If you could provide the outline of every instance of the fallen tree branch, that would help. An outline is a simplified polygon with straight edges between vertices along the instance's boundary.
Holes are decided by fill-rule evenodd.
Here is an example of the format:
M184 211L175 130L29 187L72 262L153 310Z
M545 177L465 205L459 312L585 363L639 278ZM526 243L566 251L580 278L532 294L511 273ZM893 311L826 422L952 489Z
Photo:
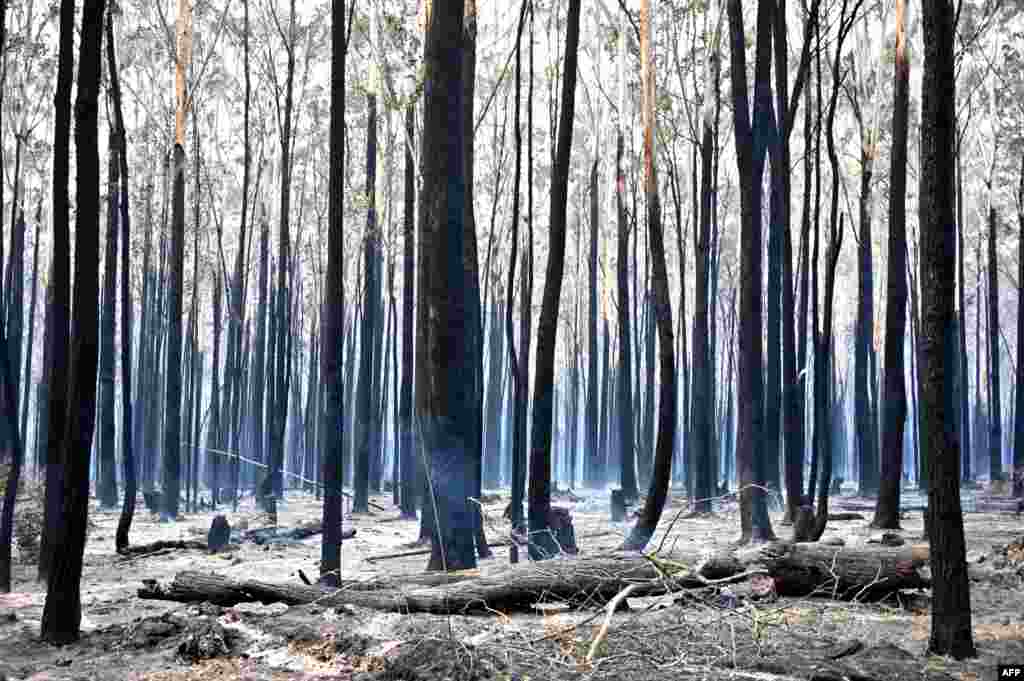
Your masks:
M606 614L603 622L589 649L586 659L588 664L592 662L599 645L606 636L614 614L620 603L632 593L637 588L638 584L631 584L618 593L606 606Z
M451 585L406 589L400 580L397 588L365 589L350 584L341 590L309 586L272 584L255 580L235 580L221 575L192 572L178 573L171 583L163 585L149 579L138 592L140 598L186 602L209 601L225 606L250 601L298 604L316 601L327 606L347 604L388 611L444 614L529 609L538 601L555 599L573 603L591 599L611 599L630 584L636 584L635 597L661 595L685 588L704 588L710 580L723 580L745 572L767 573L773 578L776 591L782 595L805 595L825 592L847 599L867 588L867 595L890 593L898 589L928 587L929 581L919 571L928 561L928 546L878 547L835 547L821 544L776 542L743 549L725 548L710 553L692 548L676 549L658 557L660 568L641 553L613 552L580 558L560 558L514 566L497 574L461 581Z

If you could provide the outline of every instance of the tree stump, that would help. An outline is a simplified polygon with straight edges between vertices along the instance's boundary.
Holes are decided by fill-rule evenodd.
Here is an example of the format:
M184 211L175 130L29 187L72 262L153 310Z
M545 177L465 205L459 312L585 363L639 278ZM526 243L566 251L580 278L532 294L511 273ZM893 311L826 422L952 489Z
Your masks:
M793 543L813 541L814 518L814 513L810 498L805 495L800 497L795 515L793 527Z
M564 507L550 507L548 515L548 525L554 537L562 552L570 555L574 555L578 553L578 549L573 525L571 515L568 509Z
M143 491L143 495L146 506L151 513L160 513L162 506L162 492L159 490L153 490L151 491Z
M226 517L221 514L214 517L211 524L208 534L208 541L207 546L210 552L215 553L221 550L229 544L231 529Z
M613 489L611 492L611 522L625 522L626 504L625 495L623 489Z

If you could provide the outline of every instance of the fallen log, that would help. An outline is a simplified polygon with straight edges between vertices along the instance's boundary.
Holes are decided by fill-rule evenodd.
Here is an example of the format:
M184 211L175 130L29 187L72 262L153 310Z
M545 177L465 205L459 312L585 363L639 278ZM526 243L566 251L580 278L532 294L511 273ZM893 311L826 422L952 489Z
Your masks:
M207 550L207 546L206 542L195 540L160 540L149 544L135 545L131 545L117 552L118 554L127 558L132 558L155 553L167 550Z
M215 574L179 572L168 585L148 579L137 593L140 598L185 602L210 601L223 605L254 601L296 604L316 601L327 607L347 604L389 611L445 614L529 609L539 600L552 599L571 603L608 601L630 584L636 584L635 597L661 595L680 589L707 586L714 581L745 574L765 573L772 577L776 592L783 595L806 595L814 593L840 598L874 596L900 589L928 587L929 582L919 571L928 561L928 546L906 546L895 548L845 548L813 543L799 544L776 542L743 549L720 549L711 553L693 548L676 549L655 557L637 553L615 552L581 558L560 558L514 566L497 574L463 581L450 586L407 589L387 588L371 591L348 588L333 591L324 587L274 584L253 580L235 580Z
M276 541L285 540L299 541L323 533L322 522L314 522L288 529L277 527L269 527L246 530L241 535L242 541L250 541L258 545L262 545ZM349 528L342 531L341 539L352 539L356 533L356 528Z
M377 555L365 558L366 563L372 563L394 559L427 555L431 553L431 548L425 548L401 552ZM616 532L609 530L589 534L578 537L577 541L588 539L597 538L614 534ZM511 540L507 539L503 539L488 543L488 547L493 548L498 548L511 546Z
M954 677L942 670L930 668L926 658L918 657L890 643L883 643L869 647L856 640L834 642L826 640L820 642L804 641L805 650L787 648L784 655L769 655L744 662L743 668L759 674L759 679L813 679L817 681L847 681L854 678L860 681L903 681L907 679L919 679L923 681L952 681ZM732 665L719 664L724 667Z
M838 513L831 513L827 516L829 521L847 521L864 520L865 518L862 514L853 512L840 512Z

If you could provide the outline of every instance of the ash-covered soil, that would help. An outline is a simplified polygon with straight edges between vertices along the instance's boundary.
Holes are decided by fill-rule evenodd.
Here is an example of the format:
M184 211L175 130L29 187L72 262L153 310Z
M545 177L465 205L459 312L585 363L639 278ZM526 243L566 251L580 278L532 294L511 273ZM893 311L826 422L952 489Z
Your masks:
M385 613L361 608L243 604L232 607L142 600L135 593L145 579L168 580L181 570L211 571L237 578L300 584L299 571L316 578L321 537L262 546L249 542L215 556L199 550L169 550L156 555L125 559L113 551L117 514L93 507L83 575L83 635L78 643L58 649L41 643L38 636L46 586L35 581L36 566L16 559L13 593L0 595L0 679L134 681L268 680L453 681L572 679L744 679L779 680L995 679L996 664L1024 662L1024 516L968 513L965 519L970 561L983 563L999 578L971 584L977 659L961 663L925 655L930 619L928 593L904 593L880 603L835 602L823 598L752 600L741 587L708 589L667 597L629 599L588 661L591 645L604 619L603 608L464 616ZM401 520L387 495L372 498L387 510L345 517L345 526L357 529L356 537L343 543L343 579L422 573L428 555L369 562L368 557L417 549L418 522ZM724 502L713 517L686 518L685 497L672 499L649 549L678 542L723 547L738 538L739 521L734 503ZM554 504L571 508L581 554L613 549L621 542L629 526L611 524L606 493L561 495ZM140 507L132 531L133 545L175 539L204 541L214 513L183 514L176 523L163 523ZM320 505L310 494L292 491L279 507L279 526L291 527L320 519ZM824 538L853 546L878 538L868 526L871 514L863 511L864 519L830 522ZM508 498L497 492L484 496L488 539L507 539L510 525L501 518ZM248 498L237 513L225 512L232 526L260 527L264 519ZM901 535L908 543L921 541L922 513L906 512ZM499 572L509 564L509 548L497 547L493 558L480 562L483 575ZM787 538L791 530L772 515L777 536ZM854 507L867 500L833 499L833 512L845 502Z

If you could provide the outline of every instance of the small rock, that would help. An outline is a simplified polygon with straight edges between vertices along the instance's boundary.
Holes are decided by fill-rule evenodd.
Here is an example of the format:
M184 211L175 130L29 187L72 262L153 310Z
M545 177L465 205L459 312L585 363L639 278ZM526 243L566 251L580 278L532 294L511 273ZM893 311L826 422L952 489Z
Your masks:
M1006 626L1010 626L1012 622L1012 618L1008 616L1004 616L1001 620L1001 625Z
M831 537L824 539L821 543L831 546L844 546L846 542L843 538L839 537Z
M1008 562L1006 558L1002 556L996 556L992 561L992 567L997 570L1001 570L1007 568Z
M985 561L986 555L976 550L972 550L967 552L966 557L966 562L969 564L979 564Z

